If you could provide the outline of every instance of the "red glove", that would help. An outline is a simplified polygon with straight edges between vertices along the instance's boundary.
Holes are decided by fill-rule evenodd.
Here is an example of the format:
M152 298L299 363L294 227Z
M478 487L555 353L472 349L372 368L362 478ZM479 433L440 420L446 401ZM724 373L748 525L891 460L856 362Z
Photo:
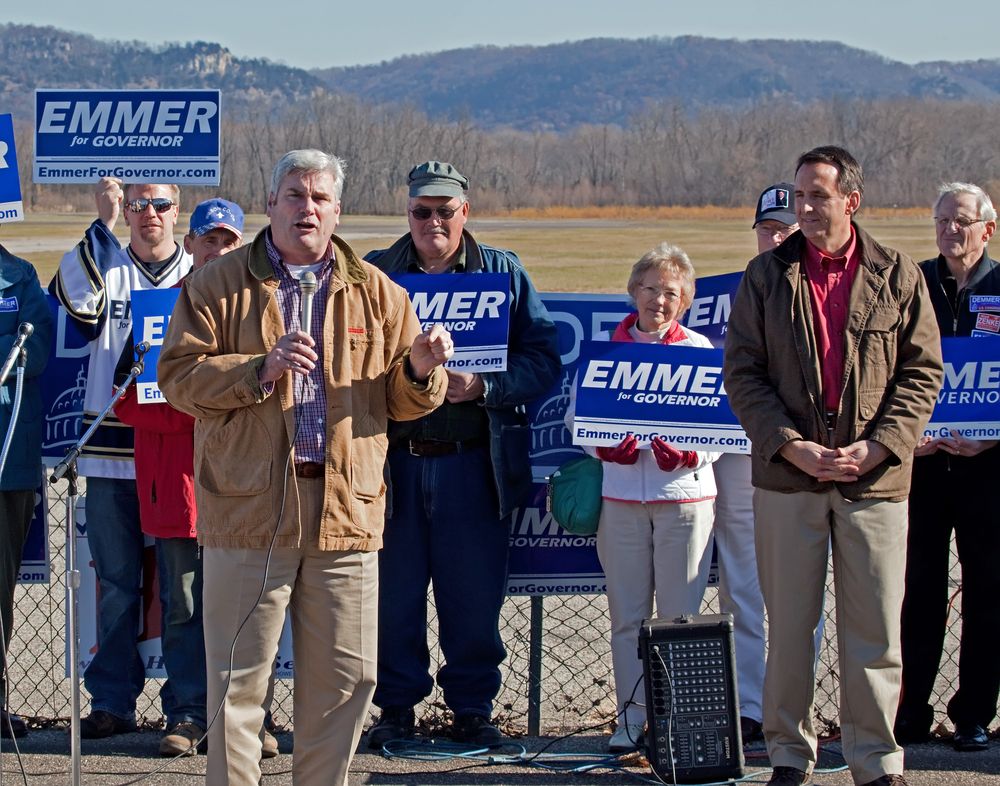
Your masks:
M680 451L658 437L652 440L651 445L653 454L659 468L664 471L671 472L681 468L694 468L698 462L696 451Z
M616 463L624 465L634 465L638 459L639 455L637 438L633 435L629 435L617 446L612 448L602 447L598 447L596 450L597 455L602 461Z

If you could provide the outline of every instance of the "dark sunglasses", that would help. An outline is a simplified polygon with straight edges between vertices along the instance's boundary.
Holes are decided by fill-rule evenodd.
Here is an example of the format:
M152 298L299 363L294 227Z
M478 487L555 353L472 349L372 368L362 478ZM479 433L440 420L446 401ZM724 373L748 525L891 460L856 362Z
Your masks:
M136 198L127 203L128 209L135 213L141 213L145 211L150 204L156 213L162 213L166 212L174 205L173 201L167 198Z
M460 211L462 206L460 204L457 208L443 206L432 209L426 206L418 206L409 210L410 214L416 219L422 221L428 220L434 213L442 220L450 220L456 213Z

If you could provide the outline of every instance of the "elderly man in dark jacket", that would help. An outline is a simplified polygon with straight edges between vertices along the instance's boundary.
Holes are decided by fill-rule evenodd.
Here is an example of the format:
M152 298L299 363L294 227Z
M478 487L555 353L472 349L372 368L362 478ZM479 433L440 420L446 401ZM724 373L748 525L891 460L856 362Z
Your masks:
M912 260L879 244L851 220L860 206L863 186L861 167L846 150L821 146L799 157L795 179L796 213L801 229L776 248L751 260L733 305L725 350L725 384L733 408L753 444L752 465L758 568L770 624L770 648L765 676L763 726L773 770L772 786L800 786L816 763L816 736L812 725L814 633L822 608L828 550L832 546L841 670L841 719L844 755L857 785L886 786L904 784L902 751L892 733L901 672L899 617L902 600L909 484L913 450L932 411L943 374L938 331L923 276Z
M0 737L22 737L28 732L24 721L6 708L6 652L12 636L14 594L23 548L36 503L35 499L41 476L42 408L38 378L45 368L49 357L52 325L52 317L35 270L30 263L12 255L0 245L0 363L7 359L23 322L31 323L33 331L25 343L26 359L21 406L0 480L0 617L2 637L0 652ZM10 430L17 377L13 370L0 391L0 443Z
M378 749L389 739L410 736L414 727L414 707L432 691L426 633L427 584L433 580L441 646L446 661L436 677L455 716L452 737L479 746L499 744L502 736L491 722L492 703L501 685L499 666L506 654L497 629L505 592L509 531L507 515L527 498L532 481L528 455L530 440L525 405L551 387L560 369L556 329L516 254L478 243L464 227L469 213L468 180L450 164L430 160L409 172L409 232L387 250L371 252L366 259L388 273L501 273L509 276L510 313L507 371L478 373L449 369L446 404L416 421L389 423L389 458L393 502L380 559L379 644L378 678L374 701L384 712L369 733L369 746Z
M902 619L903 695L895 725L896 739L903 745L927 741L934 717L930 699L938 672L947 624L951 536L954 531L962 573L962 622L958 690L947 704L947 715L956 724L952 744L960 751L984 750L990 745L987 732L996 714L1000 682L1000 663L993 641L1000 623L1000 529L997 525L997 482L1000 477L1000 448L995 440L981 440L956 432L944 437L922 437L915 454L910 505L905 594ZM996 230L997 213L988 195L978 185L951 182L941 188L934 210L939 256L921 263L943 337L981 336L998 340L997 312L1000 299L1000 265L989 256L986 246Z

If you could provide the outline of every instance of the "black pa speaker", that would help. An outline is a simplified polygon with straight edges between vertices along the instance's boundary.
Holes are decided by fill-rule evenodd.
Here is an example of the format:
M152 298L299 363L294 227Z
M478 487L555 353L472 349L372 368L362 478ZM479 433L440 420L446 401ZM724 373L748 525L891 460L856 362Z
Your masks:
M744 759L740 732L732 614L722 614L645 620L639 631L639 656L643 664L648 729L646 739L650 765L660 779L674 783L706 783L743 777Z

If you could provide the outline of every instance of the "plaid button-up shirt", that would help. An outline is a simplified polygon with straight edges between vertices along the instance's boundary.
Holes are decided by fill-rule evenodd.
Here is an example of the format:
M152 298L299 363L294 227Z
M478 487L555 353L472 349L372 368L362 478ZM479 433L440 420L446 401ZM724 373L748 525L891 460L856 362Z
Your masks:
M296 406L297 430L294 444L295 462L325 462L326 422L326 392L324 382L324 355L325 339L323 329L330 280L332 273L333 246L330 242L321 268L316 273L317 287L312 306L312 336L316 343L313 348L319 359L308 376L294 375L293 393ZM265 239L266 251L279 284L275 294L287 333L301 330L301 292L298 277L292 274L272 241L270 229L266 229Z

